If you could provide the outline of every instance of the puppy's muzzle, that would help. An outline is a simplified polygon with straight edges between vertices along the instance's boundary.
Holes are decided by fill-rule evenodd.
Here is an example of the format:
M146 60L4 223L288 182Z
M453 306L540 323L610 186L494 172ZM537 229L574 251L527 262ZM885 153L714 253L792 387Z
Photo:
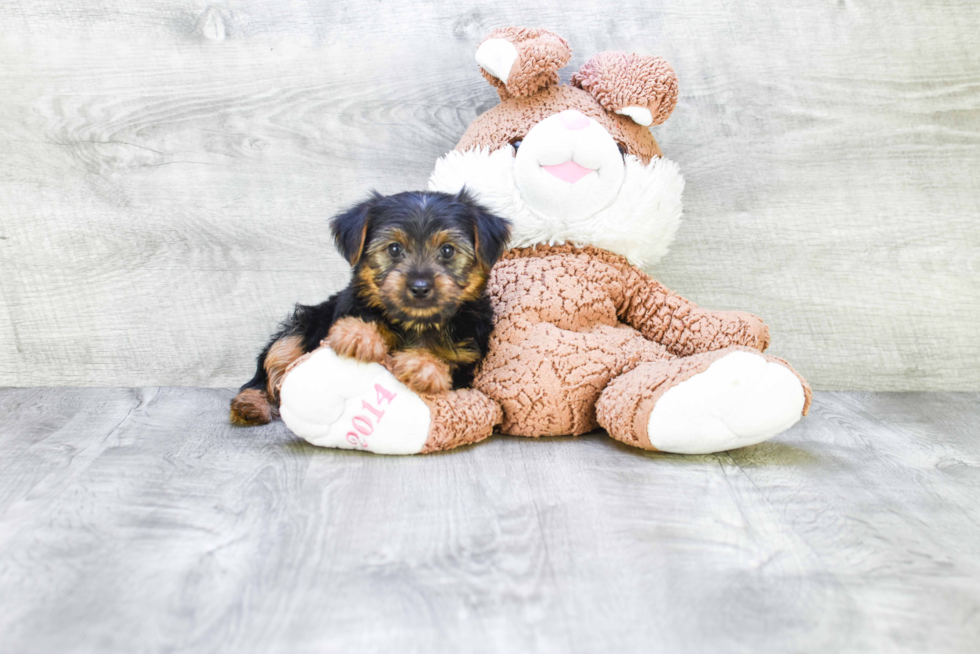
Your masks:
M408 288L413 298L418 299L424 299L429 297L432 293L433 285L431 281L423 278L417 278L409 282Z

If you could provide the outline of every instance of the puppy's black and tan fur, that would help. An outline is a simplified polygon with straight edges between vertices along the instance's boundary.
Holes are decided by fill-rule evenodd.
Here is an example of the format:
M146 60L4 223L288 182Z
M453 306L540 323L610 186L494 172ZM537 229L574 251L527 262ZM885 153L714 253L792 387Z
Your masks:
M283 323L259 356L256 374L231 402L231 421L240 425L263 424L277 416L278 390L289 364L326 342L337 354L365 361L386 363L396 377L417 392L430 393L468 386L481 359L486 355L493 318L491 304L485 292L490 270L502 253L509 237L509 224L474 202L464 191L456 195L428 192L408 192L385 197L378 194L332 219L331 228L338 249L352 266L352 284L319 305L296 305L293 315Z

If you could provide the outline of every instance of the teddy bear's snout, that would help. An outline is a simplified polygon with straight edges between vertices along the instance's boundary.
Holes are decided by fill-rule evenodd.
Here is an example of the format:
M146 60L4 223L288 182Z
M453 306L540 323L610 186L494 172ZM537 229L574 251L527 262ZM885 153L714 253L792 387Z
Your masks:
M530 207L543 214L560 217L566 221L587 218L610 204L616 196L625 178L625 161L614 139L601 123L578 109L568 107L539 121L526 133L514 155L513 171L514 179L523 199Z
M589 118L577 110L569 109L558 114L559 120L566 129L573 131L584 129L589 126Z

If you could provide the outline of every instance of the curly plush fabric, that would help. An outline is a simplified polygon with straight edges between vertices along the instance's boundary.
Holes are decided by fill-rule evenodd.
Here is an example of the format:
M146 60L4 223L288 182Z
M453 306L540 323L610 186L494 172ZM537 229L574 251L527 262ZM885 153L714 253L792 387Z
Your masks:
M708 311L668 289L659 282L629 263L623 256L593 246L577 247L565 244L550 246L541 245L510 250L502 256L502 262L513 261L510 265L521 274L531 265L521 259L549 259L548 267L565 270L571 274L563 276L565 283L575 284L579 280L600 275L612 301L617 310L615 320L634 326L644 338L665 346L672 355L681 356L723 348L732 345L748 345L762 352L770 343L768 328L759 317L745 312ZM563 289L550 288L541 290L560 293L560 310L574 309L576 324L595 319L611 319L595 312L595 306L573 307L566 302L567 292ZM491 279L491 296L500 302L501 309L513 310L517 305L526 306L527 302L504 303L502 294L494 293L496 277ZM546 292L540 292L544 304L554 304L555 300L545 297ZM497 264L505 270L508 264ZM526 278L520 285L528 286ZM572 258L560 256L570 254Z
M508 435L537 436L585 433L597 428L596 403L610 381L644 362L664 361L739 344L760 351L769 344L768 329L758 317L742 312L715 312L703 310L631 265L623 257L598 248L563 245L511 249L494 268L488 288L497 316L490 349L473 386L501 404L504 416L501 430Z
M670 115L676 106L678 95L678 83L676 74L663 58L616 52L605 52L594 56L571 77L571 85L588 90L607 111L618 111L630 106L644 107L650 110L655 125L662 124Z
M627 117L605 111L599 101L586 91L570 86L551 86L540 91L532 97L515 97L485 112L472 122L454 149L460 152L480 147L496 150L524 137L532 127L545 118L568 109L575 109L600 123L616 141L626 147L628 153L637 157L645 164L662 155L660 148L650 131Z
M493 433L493 428L502 421L502 412L499 405L477 391L467 389L449 393L420 396L431 412L431 425L429 435L421 453L425 453L449 449L484 440Z
M547 30L521 27L507 27L494 30L483 42L493 39L503 39L511 43L517 50L517 58L505 83L481 68L481 73L497 90L502 101L513 96L530 96L541 88L550 85L557 85L560 81L557 71L569 62L572 52L567 40Z

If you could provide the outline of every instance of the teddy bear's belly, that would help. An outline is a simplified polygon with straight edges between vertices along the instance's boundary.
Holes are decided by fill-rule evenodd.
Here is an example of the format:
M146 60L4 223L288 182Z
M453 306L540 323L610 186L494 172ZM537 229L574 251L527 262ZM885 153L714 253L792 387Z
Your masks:
M615 283L616 271L603 261L587 257L558 254L553 256L502 260L494 268L488 289L495 311L497 322L516 321L545 322L570 331L586 331L598 325L615 326L619 324L615 305L611 293L618 289Z

